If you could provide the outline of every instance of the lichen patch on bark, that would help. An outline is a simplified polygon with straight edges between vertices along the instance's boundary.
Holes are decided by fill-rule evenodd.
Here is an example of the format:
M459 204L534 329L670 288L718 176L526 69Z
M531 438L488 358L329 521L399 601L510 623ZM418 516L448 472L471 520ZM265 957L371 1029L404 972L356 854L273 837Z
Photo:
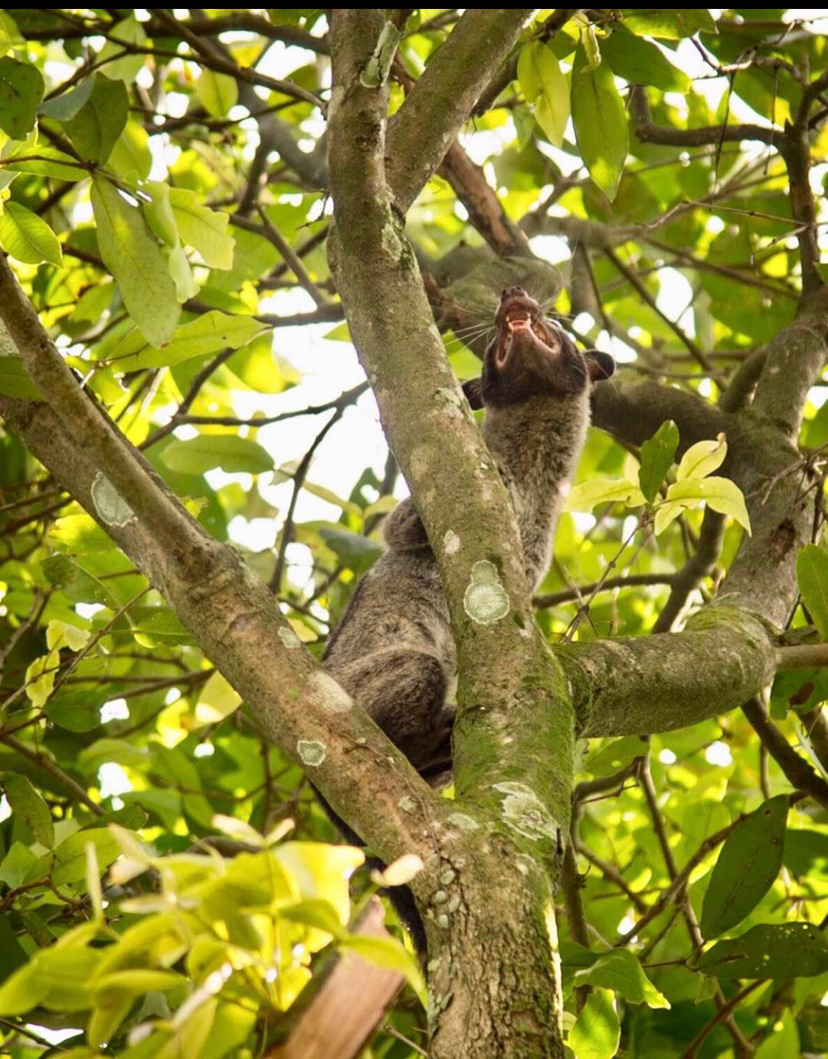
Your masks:
M99 472L95 477L90 488L90 493L97 512L101 519L106 525L120 527L125 526L136 517L132 509L112 484L106 476Z
M485 625L493 624L507 615L510 608L509 596L499 579L497 569L494 564L487 560L480 560L473 565L471 579L464 596L464 609L474 622Z

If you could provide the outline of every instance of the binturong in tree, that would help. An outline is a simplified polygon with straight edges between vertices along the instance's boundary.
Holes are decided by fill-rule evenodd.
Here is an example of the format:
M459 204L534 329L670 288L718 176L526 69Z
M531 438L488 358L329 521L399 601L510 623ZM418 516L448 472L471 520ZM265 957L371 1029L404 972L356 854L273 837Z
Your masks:
M826 302L823 269L827 42L817 13L684 10L53 10L0 12L0 783L0 1050L20 1059L47 1053L58 1030L68 1059L240 1056L545 1057L810 1055L825 1052L824 862L828 858L824 505ZM432 622L406 611L440 692L408 695L434 724L423 746L374 706L361 659L396 646L365 636L356 656L348 645L373 588L406 595L396 562L427 567ZM585 388L573 393L572 446L563 456L561 422L547 416L543 376L513 369L539 355L618 372L594 385L587 433ZM399 935L358 917L375 888L407 884L425 932L422 969ZM388 868L372 881L361 850L338 844L311 787ZM446 707L454 701L450 789L436 790L417 769L446 762ZM442 697L455 653L457 696ZM458 381L487 407L476 419ZM578 466L564 502L552 492ZM404 980L414 988L384 1014ZM345 957L328 975L326 951Z

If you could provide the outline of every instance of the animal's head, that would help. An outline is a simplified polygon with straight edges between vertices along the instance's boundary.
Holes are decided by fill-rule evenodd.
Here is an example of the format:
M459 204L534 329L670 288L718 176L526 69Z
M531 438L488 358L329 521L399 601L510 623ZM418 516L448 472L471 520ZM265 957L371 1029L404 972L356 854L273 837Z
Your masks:
M524 402L532 397L544 395L564 399L579 395L593 381L608 378L614 371L614 362L608 354L593 350L581 354L572 340L554 321L545 318L538 303L520 287L510 287L503 290L495 317L496 334L486 351L482 377L463 386L472 407L494 406L501 407Z

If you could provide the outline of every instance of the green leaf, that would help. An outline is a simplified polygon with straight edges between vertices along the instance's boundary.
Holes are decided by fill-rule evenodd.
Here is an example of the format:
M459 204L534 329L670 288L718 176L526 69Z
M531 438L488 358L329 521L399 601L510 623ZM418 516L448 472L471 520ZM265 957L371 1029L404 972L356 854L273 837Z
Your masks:
M382 553L382 549L376 542L371 539L343 529L331 527L324 527L319 530L320 536L325 542L336 554L347 568L360 572L370 567Z
M232 268L235 240L226 231L230 217L225 213L212 210L204 206L195 192L181 188L170 188L170 203L175 214L181 239L185 244L194 248L201 256L206 264L211 268L228 269Z
M279 916L290 921L313 927L331 935L334 939L341 939L343 935L343 928L335 909L327 900L317 898L308 900L279 909Z
M91 196L93 209L98 228L98 242L102 258L117 282L127 309L147 341L156 347L169 341L180 318L180 306L160 248L150 233L139 209L128 204L107 179L94 175Z
M597 989L590 994L571 1031L568 1043L574 1054L580 1059L611 1059L616 1053L620 1039L620 1024L613 1002L612 993L603 989Z
M0 981L5 980L13 972L27 963L28 959L26 952L18 940L11 922L11 917L8 915L0 917Z
M39 975L37 966L33 960L16 971L0 986L0 1014L7 1015L20 1015L30 1010L40 1002L48 990L48 986L44 979Z
M19 62L8 56L0 58L0 128L14 140L23 140L34 126L37 110L44 93L44 81L40 71L29 63Z
M5 772L2 776L2 785L13 814L24 821L30 828L36 840L50 850L54 843L54 827L50 812L44 800L26 777L12 772Z
M89 842L93 843L100 868L105 869L120 855L121 849L115 838L106 830L99 828L77 831L60 843L55 851L55 865L52 878L55 885L76 884L85 879L87 862L86 846Z
M229 473L239 472L262 473L273 469L273 459L262 446L248 438L243 438L233 435L202 434L190 440L175 440L166 447L160 459L172 470L192 474L200 474L217 467Z
M36 214L15 202L8 201L0 217L0 245L16 260L30 264L38 264L44 260L60 268L63 264L60 244L49 226Z
M111 80L99 73L95 73L92 90L87 101L73 117L61 121L62 126L81 157L87 161L101 164L107 161L127 122L129 105L126 87L122 80Z
M98 54L98 62L107 62L104 71L107 77L113 80L118 79L131 84L147 60L144 54L124 54L124 46L112 39L108 39ZM147 36L140 22L131 14L107 30L107 36L141 47L146 44Z
M716 937L741 922L758 904L770 888L777 876L783 860L785 833L789 802L788 795L780 795L769 800L748 816L727 838L720 852L704 898L700 926L705 939Z
M222 1004L218 1009L209 1036L200 1053L200 1059L220 1059L232 1051L233 1055L243 1055L243 1051L233 1051L243 1045L251 1033L257 1020L256 1009L243 1007L237 1002Z
M624 78L628 83L659 88L665 91L689 92L692 82L688 75L675 67L658 47L619 27L601 42L602 54L615 74Z
M713 510L732 517L750 534L752 528L742 492L730 479L713 476L702 478L686 478L669 486L667 493L667 500L673 502L688 502L685 506L690 506L703 499Z
M584 48L579 44L573 69L572 90L572 114L578 147L592 179L610 199L615 198L629 147L627 118L624 103L615 85L612 72L605 61L593 70L589 68Z
M631 12L624 11L624 23L633 33L671 40L677 40L693 35L698 31L718 33L716 23L707 9L645 10L635 9Z
M73 119L88 101L91 95L95 82L94 77L87 77L72 89L44 101L39 108L40 113L60 121Z
M228 315L218 310L211 310L192 321L178 326L169 343L160 348L147 343L139 331L130 332L109 353L107 360L117 371L130 372L149 367L171 366L196 356L204 356L227 348L238 349L264 330L264 325L250 317Z
M699 959L698 969L719 979L740 978L787 978L818 975L828 971L828 942L818 926L810 923L797 922L791 923L756 926L740 937L718 942Z
M670 1004L660 991L653 985L643 970L639 961L633 953L626 949L616 949L602 955L589 967L576 972L576 984L586 983L613 990L633 1004L645 1003L652 1008L669 1008Z
M790 1059L801 1054L800 1039L796 1021L790 1010L782 1012L781 1020L772 1025L770 1034L764 1039L755 1052L755 1059Z
M33 150L25 144L21 144L19 148L4 158L3 170L16 173L29 173L69 181L77 181L87 176L87 172L68 154L46 145L39 145Z
M45 708L46 716L54 723L67 731L80 732L89 732L101 724L101 708L107 700L114 697L110 686L100 690L87 687L80 689L67 687L63 685L50 699Z
M641 465L639 469L639 483L646 500L651 503L657 496L661 485L673 462L679 441L679 433L676 424L671 420L666 420L652 437L641 445Z
M816 545L807 545L799 550L797 557L797 581L803 602L819 631L822 641L828 640L828 553Z
M108 167L112 172L131 183L148 178L152 165L152 157L149 145L149 134L137 121L129 120L111 153L108 162Z
M570 113L570 90L566 76L562 73L557 56L541 41L532 41L522 50L518 62L518 77L522 88L528 100L534 102L536 119L553 145L561 147Z
M196 81L195 87L198 98L211 116L219 119L227 117L230 110L238 102L238 86L236 80L228 75L204 68Z
M595 751L588 756L583 765L584 770L589 772L593 775L608 775L616 772L623 768L636 758L646 753L646 744L640 737L630 736L611 740L608 744Z
M0 863L0 882L5 883L9 888L13 889L21 885L27 878L30 872L39 859L37 855L20 842L15 841Z
M425 1008L427 1002L423 978L416 961L397 939L390 937L377 937L353 934L345 937L339 942L340 948L355 952L367 961L396 972L405 977Z
M174 248L179 242L179 234L175 216L170 201L170 186L164 182L150 181L145 184L145 189L150 195L150 201L144 205L144 215L150 227L157 237L169 246Z
M91 1046L97 1049L108 1040L117 1029L128 1014L133 1005L134 996L114 988L105 988L98 991L95 996L92 1013L88 1024L86 1037Z
M598 504L606 502L616 502L623 503L629 507L642 506L645 502L645 497L642 491L633 483L625 479L595 479L574 487L570 492L567 498L566 506L568 510L577 510L588 511Z
M21 358L17 356L5 355L0 355L0 394L27 400L42 400L42 395L39 389L29 376Z
M687 450L682 458L677 470L676 478L679 483L687 478L704 478L720 467L727 455L727 446L724 434L720 434L715 440L706 440L696 443Z
M828 833L820 831L787 829L783 861L786 867L795 874L806 875L812 870L828 877Z

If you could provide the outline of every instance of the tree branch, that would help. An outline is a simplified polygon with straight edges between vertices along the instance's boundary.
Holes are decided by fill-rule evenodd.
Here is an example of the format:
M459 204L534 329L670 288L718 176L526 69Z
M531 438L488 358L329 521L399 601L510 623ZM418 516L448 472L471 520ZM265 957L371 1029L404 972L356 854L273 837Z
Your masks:
M760 699L756 695L742 706L745 715L767 749L793 787L803 790L824 807L828 808L828 784L804 759L799 756L770 718Z
M467 9L388 125L388 182L393 191L397 208L404 213L441 162L461 127L469 117L480 94L511 49L524 23L534 9Z

